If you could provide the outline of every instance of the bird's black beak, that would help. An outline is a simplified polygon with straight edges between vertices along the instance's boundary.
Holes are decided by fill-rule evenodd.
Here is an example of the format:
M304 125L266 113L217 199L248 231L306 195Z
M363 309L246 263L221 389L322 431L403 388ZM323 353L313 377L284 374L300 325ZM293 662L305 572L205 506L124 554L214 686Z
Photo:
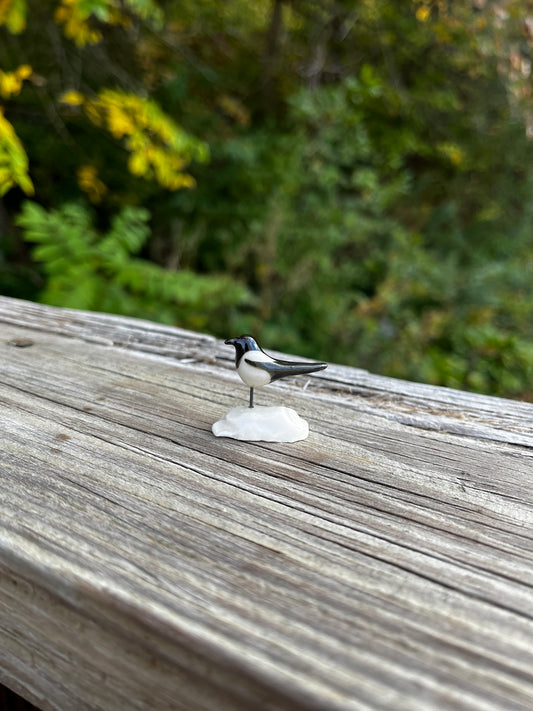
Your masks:
M227 345L234 345L237 340L238 339L232 338L228 339L227 339L223 342Z

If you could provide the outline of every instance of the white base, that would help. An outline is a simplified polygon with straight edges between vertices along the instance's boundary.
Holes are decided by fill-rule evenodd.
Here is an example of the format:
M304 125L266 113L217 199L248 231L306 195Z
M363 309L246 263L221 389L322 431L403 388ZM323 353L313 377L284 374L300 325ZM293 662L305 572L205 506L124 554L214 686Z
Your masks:
M212 432L218 437L227 437L247 441L293 442L305 439L309 432L308 423L304 420L292 409L282 406L267 407L263 406L256 406L252 408L246 407L238 407L230 409L223 419L213 423Z

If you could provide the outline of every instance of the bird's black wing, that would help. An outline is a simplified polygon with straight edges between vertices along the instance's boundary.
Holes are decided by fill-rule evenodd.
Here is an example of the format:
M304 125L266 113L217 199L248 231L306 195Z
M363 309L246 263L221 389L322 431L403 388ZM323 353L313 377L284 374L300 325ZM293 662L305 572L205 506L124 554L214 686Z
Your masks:
M250 360L245 357L245 363L266 371L270 376L272 381L285 377L311 373L321 370L327 367L327 363L311 363L284 361L280 360L270 361L258 361Z

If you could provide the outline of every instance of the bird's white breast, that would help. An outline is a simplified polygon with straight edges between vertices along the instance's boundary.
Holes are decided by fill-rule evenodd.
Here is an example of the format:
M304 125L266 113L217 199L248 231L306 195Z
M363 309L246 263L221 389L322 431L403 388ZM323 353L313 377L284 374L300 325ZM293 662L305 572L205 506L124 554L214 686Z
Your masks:
M270 375L262 369L253 366L246 363L246 359L251 361L268 362L274 360L262 351L255 350L246 352L241 358L238 366L237 371L244 383L250 387L260 387L270 383Z

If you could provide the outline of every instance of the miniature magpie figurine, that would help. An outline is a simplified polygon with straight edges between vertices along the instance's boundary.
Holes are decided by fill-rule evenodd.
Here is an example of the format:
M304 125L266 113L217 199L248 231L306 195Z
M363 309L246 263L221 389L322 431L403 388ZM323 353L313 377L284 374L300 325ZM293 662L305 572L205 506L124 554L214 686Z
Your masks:
M263 351L253 337L247 334L225 340L225 344L234 346L236 353L236 366L237 372L242 380L250 389L250 402L249 407L253 409L253 391L255 387L261 387L275 380L286 377L315 372L326 368L328 363L320 362L294 362L275 359Z

